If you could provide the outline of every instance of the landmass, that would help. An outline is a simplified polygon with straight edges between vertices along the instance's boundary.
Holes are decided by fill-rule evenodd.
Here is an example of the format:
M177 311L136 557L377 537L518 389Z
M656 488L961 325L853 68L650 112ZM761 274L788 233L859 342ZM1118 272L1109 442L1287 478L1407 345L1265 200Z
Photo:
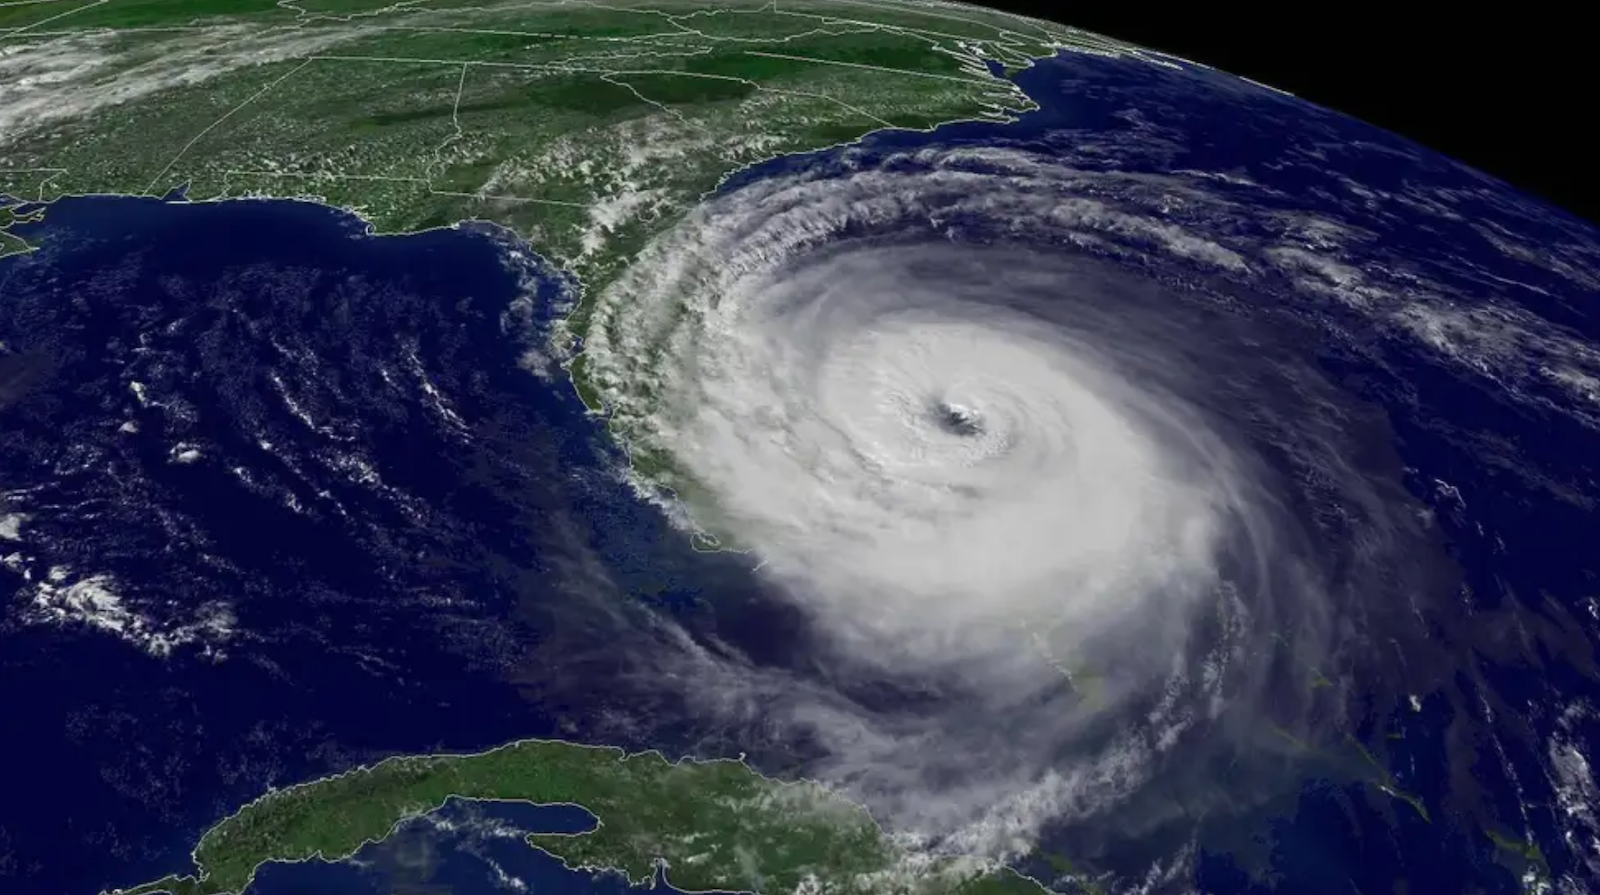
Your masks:
M573 868L623 873L634 884L649 883L658 867L672 886L685 891L886 895L1045 895L1042 885L999 864L975 858L920 853L897 845L861 807L816 782L777 782L734 760L670 762L658 752L627 754L621 749L532 739L473 754L398 757L327 778L267 793L204 833L193 853L196 871L114 891L120 895L217 895L244 892L261 866L272 861L339 860L388 835L401 821L437 810L452 798L577 805L597 818L593 830L578 834L532 834L526 840Z
M408 232L477 219L505 225L593 292L619 273L636 251L737 170L763 161L838 145L886 128L927 129L955 120L1006 120L1033 104L1004 76L1064 49L1104 54L1140 54L1138 49L1082 31L977 7L901 0L621 0L617 2L493 0L34 0L0 5L0 195L40 203L79 194L164 196L181 187L189 202L248 197L313 198L360 213L378 234ZM592 410L601 406L578 357L572 365L574 384ZM588 321L581 303L567 322L576 343ZM0 227L0 244L25 249L10 225Z
M1547 893L1555 890L1551 882L1553 878L1547 858L1537 844L1530 839L1498 833L1492 829L1484 831L1495 848L1495 856L1501 865L1516 876L1525 893Z

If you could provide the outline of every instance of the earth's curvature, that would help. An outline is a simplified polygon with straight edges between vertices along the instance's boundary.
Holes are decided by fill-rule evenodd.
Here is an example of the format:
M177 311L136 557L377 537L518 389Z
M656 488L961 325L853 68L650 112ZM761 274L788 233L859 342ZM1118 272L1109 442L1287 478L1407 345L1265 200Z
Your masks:
M307 2L218 17L119 13L113 0L72 16L4 12L0 65L27 87L0 99L0 189L8 199L0 271L0 667L19 782L0 806L0 876L7 892L600 891L632 885L754 892L1589 891L1600 885L1600 792L1588 758L1600 737L1595 457L1600 455L1600 232L1421 147L1261 85L1068 29L953 4L681 4L598 7Z

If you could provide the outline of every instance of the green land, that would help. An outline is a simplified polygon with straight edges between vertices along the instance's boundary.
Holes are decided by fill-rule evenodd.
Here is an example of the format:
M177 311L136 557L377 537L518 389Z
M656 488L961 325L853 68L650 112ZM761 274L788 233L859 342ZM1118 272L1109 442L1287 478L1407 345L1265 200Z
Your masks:
M636 884L648 882L658 866L675 887L688 891L886 895L1045 895L1044 887L1000 865L956 856L930 857L898 849L862 808L816 783L772 781L738 761L668 761L656 752L629 755L618 749L530 739L477 754L400 757L332 777L269 793L205 832L194 852L196 875L173 876L118 891L123 895L243 893L262 864L274 861L339 860L388 835L400 821L438 809L451 798L581 805L599 820L590 833L528 836L528 843L563 860L570 867L620 871Z
M649 238L665 230L731 173L764 160L836 145L885 128L927 129L952 120L1005 120L1031 104L1013 83L988 71L989 61L1015 71L1063 49L1115 55L1140 52L1090 33L974 7L898 0L622 0L604 3L563 0L15 0L0 5L0 194L41 203L76 194L164 195L183 185L191 201L246 197L312 198L357 211L380 233L408 232L477 218L506 226L578 279L588 294L605 287ZM581 395L597 409L602 399L583 381L581 363L572 371ZM585 332L582 305L568 323L575 337ZM8 252L26 248L0 221Z

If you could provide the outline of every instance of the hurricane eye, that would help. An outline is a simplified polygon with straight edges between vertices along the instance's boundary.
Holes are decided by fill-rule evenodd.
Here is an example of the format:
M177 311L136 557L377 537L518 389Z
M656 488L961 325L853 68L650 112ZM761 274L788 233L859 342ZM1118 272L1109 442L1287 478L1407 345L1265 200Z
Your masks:
M935 423L940 429L950 434L963 437L977 437L983 435L985 430L982 417L973 409L954 403L941 401L935 403L932 408L932 416Z

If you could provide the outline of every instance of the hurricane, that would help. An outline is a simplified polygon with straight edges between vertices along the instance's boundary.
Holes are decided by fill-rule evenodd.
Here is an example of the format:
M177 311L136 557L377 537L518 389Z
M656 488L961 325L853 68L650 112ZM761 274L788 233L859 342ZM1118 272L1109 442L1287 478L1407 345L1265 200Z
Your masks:
M862 150L727 188L654 244L596 300L580 373L604 399L612 432L629 448L632 478L706 548L740 551L803 621L818 657L800 667L778 667L725 647L687 650L673 676L732 723L819 744L812 772L861 796L894 831L940 847L1003 857L1028 851L1045 825L1083 819L1153 828L1208 810L1207 755L1284 753L1301 733L1338 726L1338 675L1371 612L1397 612L1427 572L1398 558L1426 543L1426 528L1399 491L1393 469L1361 447L1379 421L1332 384L1312 356L1321 328L1309 310L1268 310L1258 259L1162 216L1150 206L1181 201L1209 216L1221 203L1114 172L1089 171L1021 147L935 148L885 154ZM1236 777L1228 801L1250 802L1252 784Z

